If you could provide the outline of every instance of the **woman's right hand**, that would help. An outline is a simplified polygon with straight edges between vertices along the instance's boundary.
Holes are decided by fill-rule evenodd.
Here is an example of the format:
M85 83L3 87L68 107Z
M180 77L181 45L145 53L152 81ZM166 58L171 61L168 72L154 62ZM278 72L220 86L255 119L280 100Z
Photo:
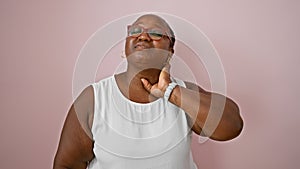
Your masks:
M152 95L157 98L161 98L164 97L164 92L165 94L166 89L171 81L169 71L170 73L170 65L168 62L162 69L161 73L160 74L158 82L156 84L152 84L146 79L141 79L142 82L145 89Z

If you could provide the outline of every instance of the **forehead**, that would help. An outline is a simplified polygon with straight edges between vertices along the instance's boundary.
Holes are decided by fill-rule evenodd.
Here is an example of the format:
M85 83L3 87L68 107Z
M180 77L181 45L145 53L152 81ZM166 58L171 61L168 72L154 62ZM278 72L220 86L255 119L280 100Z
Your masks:
M133 24L134 25L140 25L146 28L153 28L153 27L157 28L166 29L168 28L164 20L156 16L148 15L147 16L143 16L137 19Z

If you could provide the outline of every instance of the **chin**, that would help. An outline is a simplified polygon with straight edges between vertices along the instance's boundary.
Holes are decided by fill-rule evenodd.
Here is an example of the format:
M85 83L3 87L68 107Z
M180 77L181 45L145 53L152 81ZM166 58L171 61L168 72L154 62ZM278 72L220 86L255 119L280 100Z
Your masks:
M157 65L161 65L162 64L167 60L167 56L169 56L165 54L160 51L151 50L147 49L143 49L145 50L138 50L133 53L126 58L130 59L131 58L137 61L137 62L146 63L153 63Z

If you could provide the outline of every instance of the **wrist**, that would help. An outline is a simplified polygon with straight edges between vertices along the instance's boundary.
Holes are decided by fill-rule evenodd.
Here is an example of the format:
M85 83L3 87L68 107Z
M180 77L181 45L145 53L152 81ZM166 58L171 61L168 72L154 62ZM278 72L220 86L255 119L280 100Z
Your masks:
M170 97L172 92L174 89L178 84L174 82L173 82L169 83L169 84L164 93L164 99L168 101Z

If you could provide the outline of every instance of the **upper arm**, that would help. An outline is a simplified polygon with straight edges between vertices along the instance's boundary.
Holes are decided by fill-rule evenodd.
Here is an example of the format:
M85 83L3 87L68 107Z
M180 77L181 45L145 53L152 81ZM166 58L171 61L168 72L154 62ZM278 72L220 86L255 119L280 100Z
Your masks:
M197 92L205 93L207 94L208 92L204 90L204 89L197 85L193 83L185 81L186 88ZM205 136L203 132L202 133L202 128L189 117L187 116L189 119L189 123L192 123L192 129L195 133L199 135L201 134L201 136Z
M237 104L231 99L222 95L219 94L206 91L199 86L190 82L185 82L187 88L191 90L198 91L196 92L202 93L208 96L212 96L213 95L217 98L222 98L219 100L223 100L225 101L224 105L221 119L219 120L217 125L214 131L210 137L211 139L218 140L228 140L237 137L240 133L243 127L243 121L239 113L239 108ZM197 123L193 123L193 128L192 128L195 133L200 134L205 136L205 132L201 132L202 130L201 125L200 127ZM212 106L209 106L209 110L210 108ZM215 106L214 104L212 107Z
M93 143L91 131L91 124L93 116L94 104L94 97L92 85L86 88L74 102L71 107L66 118L62 132L57 152L54 161L54 169L64 168L85 169L87 166L88 162L94 158L93 149Z
M188 89L199 92L207 94L208 92L202 88L198 85L194 84L195 83L185 81L184 83L185 83L187 89Z

